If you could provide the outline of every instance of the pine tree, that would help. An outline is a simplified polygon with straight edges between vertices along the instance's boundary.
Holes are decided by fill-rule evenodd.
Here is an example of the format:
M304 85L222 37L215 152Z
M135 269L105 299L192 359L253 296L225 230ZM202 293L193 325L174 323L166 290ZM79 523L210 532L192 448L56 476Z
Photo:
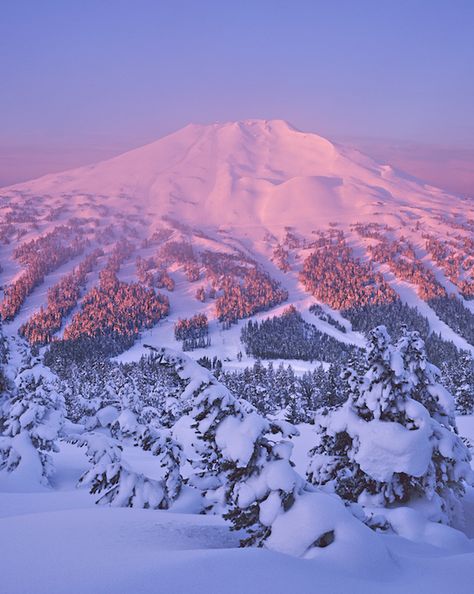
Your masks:
M418 334L405 332L397 344L393 346L384 326L370 332L365 374L361 376L354 372L349 377L350 392L348 401L341 407L320 418L317 446L311 451L312 458L308 471L308 479L315 485L331 487L346 501L379 507L398 504L406 504L415 499L430 502L432 519L448 523L452 522L467 481L471 474L469 463L470 454L456 433L449 395L437 382L435 369L426 360L423 344Z
M306 415L300 398L292 396L288 405L285 410L285 420L288 422L296 425L301 423L306 422Z
M289 510L297 497L305 489L305 482L294 470L290 459L292 443L282 440L297 433L290 423L270 421L257 413L251 405L235 398L211 376L207 383L202 383L194 398L194 406L191 414L194 419L193 427L199 440L195 445L197 457L193 462L194 475L189 482L202 490L208 503L207 511L225 512L224 517L231 521L233 530L246 530L248 536L241 541L242 546L262 545L271 533L271 526L278 515Z
M17 392L3 407L2 424L3 429L0 444L0 469L4 469L9 472L17 472L22 470L33 474L35 479L44 485L49 485L49 481L54 469L50 453L58 451L57 443L63 427L65 410L63 398L47 383L43 376L36 377L31 374L24 374L20 380Z
M181 474L181 468L184 462L184 458L182 448L173 438L169 430L159 428L147 427L138 438L138 444L146 451L150 451L153 455L158 457L158 462L163 471L164 496L162 506L163 510L169 508L171 504L180 495L183 484L183 478Z
M247 536L241 540L241 546L262 546L271 534L273 524L278 517L291 509L297 498L304 493L306 486L304 479L297 474L290 459L293 446L289 441L282 441L281 437L288 437L295 432L287 433L287 428L278 423L271 423L268 427L262 418L248 416L242 423L245 432L253 424L254 440L252 444L249 458L228 459L227 464L230 498L231 502L229 510L223 517L231 521L233 530L245 530ZM280 439L275 440L274 436L280 434Z
M181 481L176 478L176 469L166 457L168 453L164 451L162 465L165 469L164 477L160 479L152 479L140 473L134 471L122 458L122 447L118 441L103 434L91 432L84 435L69 436L68 441L86 448L87 455L91 463L91 468L83 474L79 480L79 486L85 486L89 487L91 494L101 494L96 503L101 504L107 504L118 507L133 507L157 509L167 509L178 495L180 491Z
M467 351L462 351L457 363L456 368L452 370L452 375L451 380L454 398L455 398L457 412L462 415L466 415L473 414L474 410L474 362L471 354Z

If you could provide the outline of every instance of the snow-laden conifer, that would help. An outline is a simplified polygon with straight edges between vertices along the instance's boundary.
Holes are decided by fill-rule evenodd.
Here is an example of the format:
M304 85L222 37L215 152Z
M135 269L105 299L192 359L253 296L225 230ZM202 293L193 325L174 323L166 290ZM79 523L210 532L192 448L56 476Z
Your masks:
M163 476L159 479L150 478L141 473L134 470L123 458L123 446L116 440L102 433L93 432L82 435L70 436L67 440L84 448L92 466L79 478L79 486L87 486L92 494L100 494L96 502L100 504L108 504L118 507L135 507L157 509L168 509L180 492L182 480L179 470L180 457L179 452L179 446L171 439L163 436L158 444L158 436L154 438L155 447L153 454L159 457L157 462L163 471Z
M438 371L427 362L423 343L416 333L404 332L397 344L393 345L384 327L378 327L370 333L365 373L361 376L354 372L349 378L350 392L348 401L342 406L319 419L318 442L312 453L307 477L314 485L330 487L345 500L379 508L416 502L426 507L429 518L449 524L454 520L459 502L471 473L469 464L470 454L455 431L452 396L438 383Z
M36 376L31 373L25 373L20 378L18 388L11 398L3 403L2 412L2 436L0 440L0 468L9 472L20 472L34 481L49 486L49 480L54 470L51 456L51 452L58 451L58 441L64 422L64 400L41 375Z

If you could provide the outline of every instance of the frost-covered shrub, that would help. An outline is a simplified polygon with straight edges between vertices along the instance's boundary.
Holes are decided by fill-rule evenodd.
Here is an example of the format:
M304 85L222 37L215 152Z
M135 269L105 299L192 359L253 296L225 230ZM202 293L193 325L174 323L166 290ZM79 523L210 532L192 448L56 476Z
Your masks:
M469 463L470 454L455 431L452 399L447 391L437 383L438 373L426 360L423 343L418 334L405 332L397 344L393 345L384 327L378 327L370 334L366 370L361 376L354 372L349 380L351 390L348 401L340 408L319 419L318 443L311 453L312 457L308 471L308 479L315 485L332 487L345 501L361 503L368 507L383 507L420 501L429 505L431 519L451 524L456 514L459 499L471 474Z
M62 429L64 421L64 400L53 389L42 376L36 377L31 374L26 374L21 377L17 391L12 398L4 402L2 409L2 436L0 440L0 469L10 472L20 472L26 477L47 486L54 469L50 453L58 450L57 441Z

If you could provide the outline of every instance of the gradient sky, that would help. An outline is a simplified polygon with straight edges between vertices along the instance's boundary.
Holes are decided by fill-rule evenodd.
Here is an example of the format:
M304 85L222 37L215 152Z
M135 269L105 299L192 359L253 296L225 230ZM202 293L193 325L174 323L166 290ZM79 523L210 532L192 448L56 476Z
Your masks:
M98 0L10 0L0 4L0 185L105 157L151 141L190 122L208 122L256 117L287 119L301 129L312 130L335 139L351 139L386 150L418 147L418 160L433 154L464 155L468 168L474 153L474 0L328 0L324 1Z

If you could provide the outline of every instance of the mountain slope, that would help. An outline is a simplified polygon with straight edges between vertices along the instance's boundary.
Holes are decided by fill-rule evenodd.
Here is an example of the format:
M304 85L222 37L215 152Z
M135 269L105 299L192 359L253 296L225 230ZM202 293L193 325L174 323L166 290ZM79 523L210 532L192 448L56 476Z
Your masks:
M419 330L440 333L444 340L453 340L459 348L474 350L474 202L447 193L379 163L357 151L330 142L316 134L300 132L284 121L249 120L211 125L191 125L146 146L96 164L48 176L0 190L0 285L3 291L0 308L6 334L13 337L19 332L40 344L71 334L72 317L75 336L84 327L99 333L102 324L90 324L90 318L118 308L107 322L109 328L117 327L118 315L135 316L119 325L149 332L159 342L180 348L174 337L173 323L197 313L207 314L214 354L234 360L243 347L239 337L244 318L280 313L292 303L308 323L341 343L361 346L367 326L391 322L381 314L373 315L379 305L392 307L393 316L399 316L397 300L414 308L404 322L412 322L417 311ZM163 294L163 311L145 315L144 298L157 308L152 291L143 291L143 285ZM326 313L313 314L309 309L316 301L324 306ZM113 272L108 283L101 283L101 271ZM124 304L117 304L116 283L124 296ZM67 289L68 303L59 298ZM84 311L85 294L91 310ZM357 312L368 307L363 320ZM196 356L211 352L198 348ZM333 323L326 319L330 307Z

